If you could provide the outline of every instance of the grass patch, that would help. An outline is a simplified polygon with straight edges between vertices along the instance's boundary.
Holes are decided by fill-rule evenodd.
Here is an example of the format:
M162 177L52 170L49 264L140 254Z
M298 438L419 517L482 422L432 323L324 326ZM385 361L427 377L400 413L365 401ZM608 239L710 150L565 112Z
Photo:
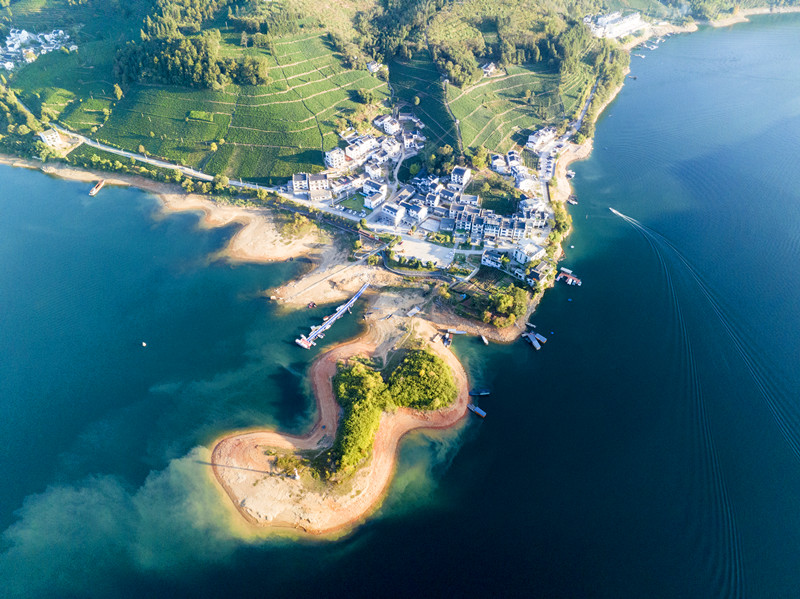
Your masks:
M203 121L211 123L215 122L213 113L204 111L194 110L190 110L188 114L188 118L194 120Z

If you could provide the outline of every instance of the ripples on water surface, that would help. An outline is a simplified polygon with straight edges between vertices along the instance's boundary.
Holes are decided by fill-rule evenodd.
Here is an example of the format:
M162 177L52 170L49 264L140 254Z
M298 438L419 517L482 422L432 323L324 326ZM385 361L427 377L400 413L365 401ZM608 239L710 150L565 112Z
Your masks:
M549 292L533 320L550 340L540 353L520 344L486 348L476 339L456 339L455 348L476 383L494 388L481 402L489 417L447 435L413 435L404 445L393 491L378 516L338 543L241 540L204 475L205 445L221 430L261 423L300 430L309 422L310 398L304 376L310 356L290 343L311 315L277 313L255 293L291 276L296 264L233 268L204 261L231 233L195 231L194 217L184 215L153 223L151 202L135 191L106 189L91 203L78 185L4 168L2 189L25 189L3 199L0 244L0 350L0 430L7 442L6 481L0 494L3 534L0 578L21 595L219 596L245 592L283 596L480 595L578 597L795 597L800 586L799 336L800 172L795 168L800 132L800 18L757 18L753 24L671 38L644 60L632 58L635 75L598 125L593 158L574 167L580 201L566 262L585 283L579 290L560 285ZM359 323L355 318L334 331L332 342L355 334Z

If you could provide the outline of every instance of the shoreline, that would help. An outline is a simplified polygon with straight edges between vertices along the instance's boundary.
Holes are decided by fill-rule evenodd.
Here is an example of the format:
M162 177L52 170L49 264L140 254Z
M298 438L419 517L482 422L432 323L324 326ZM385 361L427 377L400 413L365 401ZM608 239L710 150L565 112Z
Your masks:
M178 185L156 181L136 175L111 173L78 167L58 162L44 163L0 153L0 164L40 171L45 174L67 180L91 183L103 178L109 186L132 187L154 195L160 203L158 218L181 212L203 212L199 224L201 228L210 229L235 225L240 227L222 249L209 257L212 261L216 259L225 259L236 262L268 263L319 254L328 244L320 238L325 233L318 229L298 238L284 239L269 208L247 208L216 202L198 194L188 194ZM101 200L102 193L95 197Z
M749 22L749 16L777 14L781 14L800 13L800 6L782 7L769 7L741 9L735 14L719 19L710 20L706 24L715 28L725 27L740 23Z
M405 435L415 430L452 428L465 418L469 401L466 371L454 354L439 344L428 344L428 348L445 361L451 369L458 389L457 398L452 406L432 413L402 408L390 413L383 412L375 438L371 458L352 475L350 492L329 494L328 489L310 490L306 483L314 484L313 480L296 480L289 477L273 475L268 471L270 460L264 453L274 448L292 451L323 450L330 446L335 438L340 408L333 391L332 378L336 373L339 361L362 355L374 355L380 345L372 328L352 341L341 344L320 355L311 366L310 374L316 402L317 418L309 431L301 436L293 436L276 431L260 430L223 435L214 442L211 461L216 482L225 492L236 510L254 529L292 529L313 537L329 537L347 533L371 515L382 505L394 477L400 442ZM432 324L420 320L422 338L430 338L435 332Z
M374 443L372 457L352 476L352 485L358 491L338 496L321 493L315 510L302 506L293 492L307 498L300 482L284 477L269 477L262 448L267 447L292 451L324 449L335 440L340 408L333 393L332 380L339 360L363 354L372 355L381 344L371 338L374 332L371 328L355 339L334 347L317 357L312 364L309 373L315 400L316 419L307 433L295 436L257 427L222 434L212 442L210 475L216 489L225 495L233 520L250 532L269 530L276 533L292 530L313 537L336 537L347 533L380 508L388 492L397 466L397 456L402 438L413 430L452 428L465 418L469 401L466 372L455 354L439 344L426 344L451 367L458 389L458 396L452 407L435 412L420 412L404 408L382 415ZM134 187L153 194L161 204L161 216L179 212L203 212L200 227L213 228L235 224L241 226L223 248L210 259L223 258L233 261L266 263L317 253L324 249L317 232L284 243L268 208L244 208L218 203L196 194L188 194L178 185L157 182L140 176L94 171L60 163L43 163L0 154L0 164L39 170L52 176L89 183L104 178L108 184ZM572 163L589 157L593 149L593 138L579 145L571 142L557 160L555 174L557 185L550 190L551 200L564 202L573 191L566 172ZM268 475L267 481L293 505L293 510L281 503L275 512L253 495L256 485L266 486L262 475ZM686 26L651 26L645 35L623 46L627 51L651 37L672 33L689 33L698 30L697 23ZM787 9L749 9L709 25L720 27L747 21L750 15L800 12L800 6ZM496 342L513 342L539 303L531 301L524 320L487 336ZM451 316L435 313L418 321L424 338L430 339L438 323L452 321ZM624 79L597 111L595 123L626 84ZM478 331L485 327L476 322L467 330ZM563 246L557 254L563 257Z

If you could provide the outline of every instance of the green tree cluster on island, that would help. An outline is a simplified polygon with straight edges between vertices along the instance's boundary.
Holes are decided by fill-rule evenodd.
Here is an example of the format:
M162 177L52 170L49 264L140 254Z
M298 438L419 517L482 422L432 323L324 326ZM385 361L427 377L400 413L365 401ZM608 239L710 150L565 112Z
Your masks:
M441 358L426 350L411 350L385 381L381 373L359 361L342 368L333 379L333 388L338 401L344 410L335 442L328 455L332 468L328 474L335 472L347 473L369 456L383 411L404 407L423 410L437 410L451 405L458 393L451 370Z

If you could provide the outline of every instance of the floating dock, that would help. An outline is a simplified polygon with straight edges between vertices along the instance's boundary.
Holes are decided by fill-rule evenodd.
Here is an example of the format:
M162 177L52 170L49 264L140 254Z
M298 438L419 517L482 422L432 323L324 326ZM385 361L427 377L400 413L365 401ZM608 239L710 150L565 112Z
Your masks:
M316 327L312 327L311 332L307 337L303 335L295 341L298 345L308 350L315 345L315 339L324 337L324 332L328 330L339 318L349 311L352 306L365 290L369 287L369 283L365 283L357 293L344 304L337 308L336 312L331 316L325 318L323 324Z
M467 407L471 411L478 416L482 418L486 418L486 412L484 411L480 408L470 403Z
M583 282L578 278L573 275L571 270L565 268L561 268L561 272L557 276L555 280L558 281L564 279L568 285L574 285L581 286Z
M534 333L525 333L521 336L527 340L537 351L541 349L541 346Z

